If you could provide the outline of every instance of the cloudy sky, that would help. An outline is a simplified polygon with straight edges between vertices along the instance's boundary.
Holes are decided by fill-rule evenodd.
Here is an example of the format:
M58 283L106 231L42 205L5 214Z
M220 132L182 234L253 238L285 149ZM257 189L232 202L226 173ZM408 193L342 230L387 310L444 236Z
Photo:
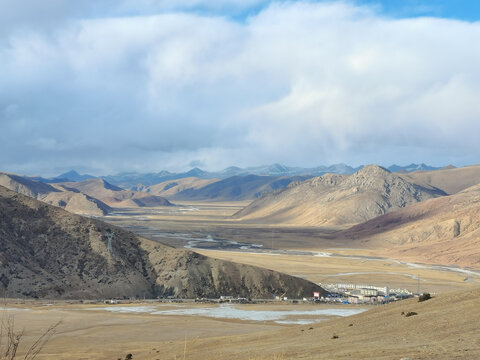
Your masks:
M248 166L275 163L303 166L325 165L342 162L354 165L377 163L384 165L423 162L435 165L480 163L480 2L459 0L297 1L239 0L112 0L96 1L44 0L0 0L0 170L49 176L71 169L99 175L127 171L185 170L194 165L211 171L231 165Z

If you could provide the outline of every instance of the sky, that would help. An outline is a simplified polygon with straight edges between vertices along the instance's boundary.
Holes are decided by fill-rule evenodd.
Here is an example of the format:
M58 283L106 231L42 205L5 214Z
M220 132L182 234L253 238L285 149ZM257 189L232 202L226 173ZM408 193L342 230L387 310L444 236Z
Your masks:
M242 167L278 163L294 166L312 166L345 163L355 166L372 163L383 165L421 163L439 166L454 164L458 166L480 163L480 1L445 0L272 1L264 0L113 0L95 1L43 0L0 0L0 170L33 175L53 176L71 169L96 175L126 172L184 171L194 166L213 171L233 165Z

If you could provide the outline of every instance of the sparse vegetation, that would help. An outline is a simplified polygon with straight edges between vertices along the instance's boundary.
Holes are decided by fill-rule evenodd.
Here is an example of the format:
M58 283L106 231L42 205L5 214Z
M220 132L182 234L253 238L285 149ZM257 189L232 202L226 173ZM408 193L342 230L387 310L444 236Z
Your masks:
M0 321L0 360L14 360L19 358L17 354L21 347L25 333L25 329L19 330L15 330L15 320L13 315L7 315L4 305L4 307ZM25 360L34 360L42 350L49 340L55 334L56 330L60 323L59 321L46 329L26 351L22 358Z
M283 360L285 359L285 355L282 353L280 354L275 354L271 356L263 357L264 356L260 357L257 356L253 357L249 357L249 360Z
M418 300L419 302L423 302L428 300L432 298L431 297L430 293L424 293L420 295Z

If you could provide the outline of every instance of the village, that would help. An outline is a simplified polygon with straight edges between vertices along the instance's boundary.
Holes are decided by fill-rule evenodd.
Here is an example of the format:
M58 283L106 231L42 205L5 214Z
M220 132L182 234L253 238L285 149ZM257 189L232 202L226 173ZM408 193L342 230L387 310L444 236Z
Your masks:
M403 288L391 289L387 286L381 287L372 285L335 283L337 284L318 284L328 291L328 296L321 296L320 292L313 292L312 297L304 297L301 299L292 299L285 296L285 294L274 296L268 299L253 299L242 297L238 297L231 295L223 295L217 298L178 299L172 296L162 299L157 300L161 302L185 302L208 303L225 303L246 304L250 303L254 304L263 303L280 302L296 304L301 303L324 303L357 304L372 305L383 304L398 301L420 295ZM108 300L112 303L119 303L120 300Z
M319 293L314 293L314 301L327 302L339 302L345 304L382 304L402 300L409 298L414 297L413 293L407 289L391 289L387 286L383 287L373 286L375 285L336 283L338 284L319 284L330 293L327 297L321 297Z
M324 303L357 304L372 305L383 304L398 301L420 295L403 288L391 289L387 286L381 287L372 285L347 283L338 283L334 284L318 284L328 291L327 296L321 296L321 292L313 292L312 296L299 299L292 299L282 295L273 296L267 299L253 299L231 295L223 295L218 298L208 298L182 299L172 296L150 300L143 299L144 302L156 302L187 303L191 302L200 303L212 303L253 304L279 302L296 304L301 303ZM115 299L97 300L106 304L122 304L136 302L140 299L128 298L121 299L116 297Z

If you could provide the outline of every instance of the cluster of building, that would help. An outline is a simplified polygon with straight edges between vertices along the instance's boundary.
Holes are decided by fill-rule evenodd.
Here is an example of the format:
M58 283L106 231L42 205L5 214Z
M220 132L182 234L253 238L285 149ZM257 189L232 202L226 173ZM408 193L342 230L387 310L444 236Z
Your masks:
M327 297L320 296L320 293L314 293L314 301L327 302L337 302L353 304L381 304L406 299L415 295L407 289L391 289L387 286L381 287L371 285L357 284L338 284L322 284L321 286L330 293Z
M221 298L196 298L195 301L197 303L238 303L240 304L253 302L249 299L242 297L237 297L225 295L222 296L219 297Z

